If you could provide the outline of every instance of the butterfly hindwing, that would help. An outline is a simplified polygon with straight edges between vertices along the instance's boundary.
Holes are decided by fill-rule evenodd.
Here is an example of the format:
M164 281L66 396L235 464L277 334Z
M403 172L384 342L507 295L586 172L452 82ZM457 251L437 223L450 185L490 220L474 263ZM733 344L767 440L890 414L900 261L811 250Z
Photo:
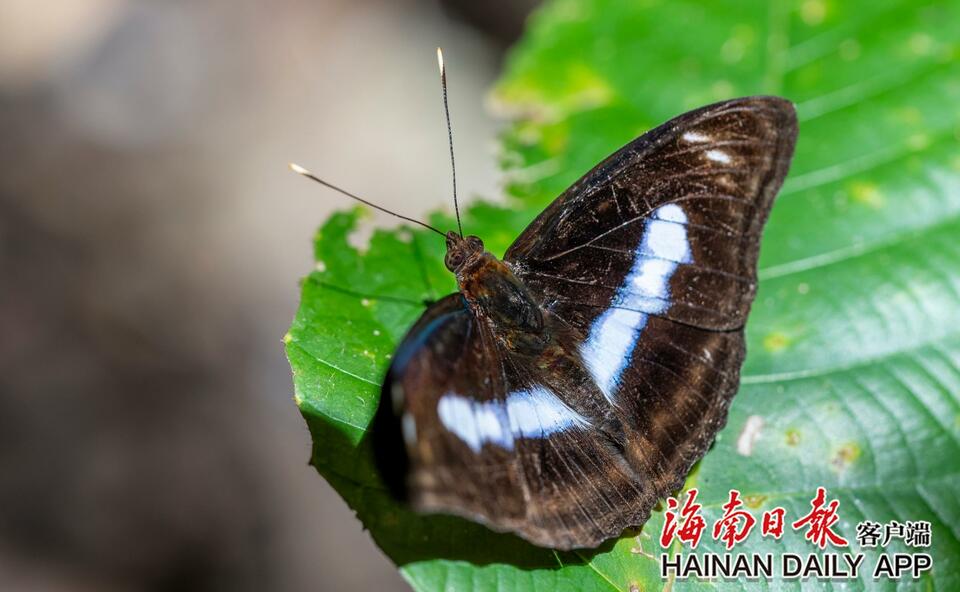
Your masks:
M502 402L504 389L498 361L481 333L482 327L465 306L458 292L448 296L431 305L410 331L397 350L383 386L374 434L379 466L389 484L400 497L407 498L415 507L426 509L443 507L467 517L496 516L504 522L515 523L523 519L525 512L522 494L521 473L514 451L503 445L508 435L494 411Z
M399 346L384 384L375 432L381 470L397 492L422 511L442 511L465 516L502 531L509 530L543 545L566 548L595 544L621 531L624 518L641 523L647 516L630 514L649 509L654 495L623 458L624 440L596 436L608 413L597 394L568 401L557 393L581 392L596 388L578 360L574 338L559 321L549 318L551 343L532 351L519 352L504 347L465 307L459 294L453 294L432 305Z

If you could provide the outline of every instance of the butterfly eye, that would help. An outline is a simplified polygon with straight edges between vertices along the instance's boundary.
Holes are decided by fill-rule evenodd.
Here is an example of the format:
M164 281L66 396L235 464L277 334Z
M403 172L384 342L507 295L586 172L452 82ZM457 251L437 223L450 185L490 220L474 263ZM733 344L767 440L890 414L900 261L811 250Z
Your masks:
M446 265L449 269L453 270L458 267L459 267L463 259L462 255L458 252L449 253L446 257Z

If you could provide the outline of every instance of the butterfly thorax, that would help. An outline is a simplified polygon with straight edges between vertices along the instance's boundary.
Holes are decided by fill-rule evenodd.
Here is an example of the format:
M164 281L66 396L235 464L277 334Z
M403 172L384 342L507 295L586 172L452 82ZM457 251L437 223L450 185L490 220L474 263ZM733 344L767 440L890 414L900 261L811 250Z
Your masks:
M451 231L447 236L447 252L445 264L456 276L461 294L476 316L492 323L497 335L518 345L531 339L536 340L544 327L543 315L538 304L524 285L507 264L485 250L481 240L474 236L461 237Z

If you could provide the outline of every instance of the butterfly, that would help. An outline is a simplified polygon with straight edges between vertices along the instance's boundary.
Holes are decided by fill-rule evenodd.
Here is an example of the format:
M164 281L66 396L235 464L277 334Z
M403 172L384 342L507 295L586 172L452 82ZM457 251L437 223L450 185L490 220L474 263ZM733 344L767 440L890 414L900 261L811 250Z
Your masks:
M548 548L590 548L648 520L654 503L680 488L693 464L705 454L725 422L745 354L744 327L756 290L761 231L789 167L797 135L795 107L783 98L756 96L725 101L688 112L638 137L592 169L548 206L499 258L485 250L481 238L447 232L445 265L456 277L459 290L430 305L399 345L384 380L373 436L384 479L417 510L459 515Z

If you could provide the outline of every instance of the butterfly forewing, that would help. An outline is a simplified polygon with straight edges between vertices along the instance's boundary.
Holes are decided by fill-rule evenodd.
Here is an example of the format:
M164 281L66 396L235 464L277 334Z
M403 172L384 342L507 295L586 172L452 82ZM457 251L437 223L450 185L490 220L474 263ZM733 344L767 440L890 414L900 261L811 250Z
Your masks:
M385 382L378 418L378 450L396 450L400 437L409 465L389 460L381 463L418 509L460 514L553 548L590 547L646 520L655 501L679 487L693 463L702 456L724 424L744 356L743 327L755 291L760 232L786 172L797 132L793 105L779 98L756 97L730 101L690 112L638 138L592 170L556 200L526 229L503 259L528 292L543 321L533 336L510 334L456 293L431 306L400 345Z
M539 291L546 301L568 302L605 309L612 305L709 329L736 329L742 327L755 291L757 258L761 229L788 167L797 131L793 106L787 101L766 96L725 102L690 112L638 138L592 170L549 206L512 245L503 259L513 262L529 287Z

